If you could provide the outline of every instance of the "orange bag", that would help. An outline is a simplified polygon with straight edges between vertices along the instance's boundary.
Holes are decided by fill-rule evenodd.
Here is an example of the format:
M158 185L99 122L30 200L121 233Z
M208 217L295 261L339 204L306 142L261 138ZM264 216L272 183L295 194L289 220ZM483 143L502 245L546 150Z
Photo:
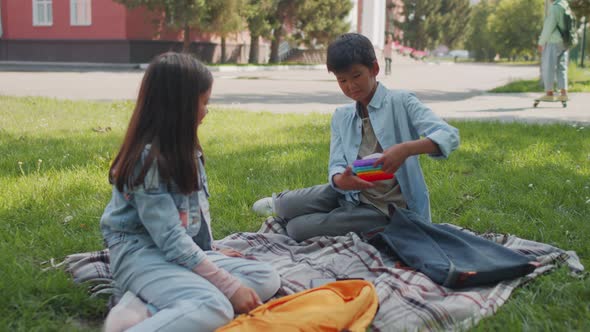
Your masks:
M239 316L229 323L215 331L219 332L238 331L242 332L247 331L255 332L274 331L288 332L303 331L365 331L371 323L378 308L378 298L373 284L363 280L346 280L333 282L325 285L273 300L245 314Z

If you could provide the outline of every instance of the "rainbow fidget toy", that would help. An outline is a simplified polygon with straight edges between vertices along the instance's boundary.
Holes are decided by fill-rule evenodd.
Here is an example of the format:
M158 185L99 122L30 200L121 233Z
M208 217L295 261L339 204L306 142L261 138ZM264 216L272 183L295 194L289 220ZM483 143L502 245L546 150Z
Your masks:
M373 163L379 158L374 158L370 159L355 160L353 163L353 172L360 178L366 181L372 182L377 181L391 179L394 177L394 174L386 173L381 170L382 166L372 167Z

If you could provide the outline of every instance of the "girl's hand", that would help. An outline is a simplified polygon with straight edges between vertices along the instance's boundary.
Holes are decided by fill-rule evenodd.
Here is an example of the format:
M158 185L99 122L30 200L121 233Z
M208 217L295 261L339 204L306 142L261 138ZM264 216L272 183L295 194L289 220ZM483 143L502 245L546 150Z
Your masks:
M218 251L218 252L225 255L229 257L243 257L244 255L240 252L236 250L229 248L221 248L216 250Z
M349 166L347 166L344 172L339 174L334 175L333 180L337 188L344 190L362 190L374 187L374 184L370 182L362 180L362 179L352 173L352 168Z
M262 303L256 292L252 289L248 287L242 285L234 294L230 299L229 299L234 309L235 313L240 314L249 312L257 307L262 304Z
M409 156L409 152L405 145L401 144L396 145L392 146L383 152L383 156L378 159L373 165L373 167L377 167L378 165L382 165L382 172L394 174Z

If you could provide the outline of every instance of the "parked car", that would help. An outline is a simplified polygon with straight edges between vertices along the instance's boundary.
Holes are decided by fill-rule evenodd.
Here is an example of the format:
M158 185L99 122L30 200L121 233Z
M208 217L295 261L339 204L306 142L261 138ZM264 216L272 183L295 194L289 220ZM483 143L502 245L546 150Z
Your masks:
M469 52L466 50L453 50L448 53L448 56L452 58L456 61L459 59L468 59L469 57Z

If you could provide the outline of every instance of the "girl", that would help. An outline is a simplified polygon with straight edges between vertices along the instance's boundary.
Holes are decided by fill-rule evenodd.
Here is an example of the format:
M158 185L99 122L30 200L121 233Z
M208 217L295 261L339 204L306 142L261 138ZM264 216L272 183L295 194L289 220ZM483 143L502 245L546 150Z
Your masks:
M206 115L213 79L208 69L189 54L165 53L155 58L146 71L124 141L110 169L109 180L113 184L112 197L101 219L101 230L110 252L112 274L118 290L126 292L107 317L104 331L212 331L230 321L236 313L248 312L275 294L280 285L279 277L270 265L240 258L241 253L230 250L213 251L208 199L209 195L202 151L197 134L198 127Z
M385 43L383 52L385 61L385 75L390 75L391 73L391 68L393 52L393 39L391 34L387 34L386 41Z

